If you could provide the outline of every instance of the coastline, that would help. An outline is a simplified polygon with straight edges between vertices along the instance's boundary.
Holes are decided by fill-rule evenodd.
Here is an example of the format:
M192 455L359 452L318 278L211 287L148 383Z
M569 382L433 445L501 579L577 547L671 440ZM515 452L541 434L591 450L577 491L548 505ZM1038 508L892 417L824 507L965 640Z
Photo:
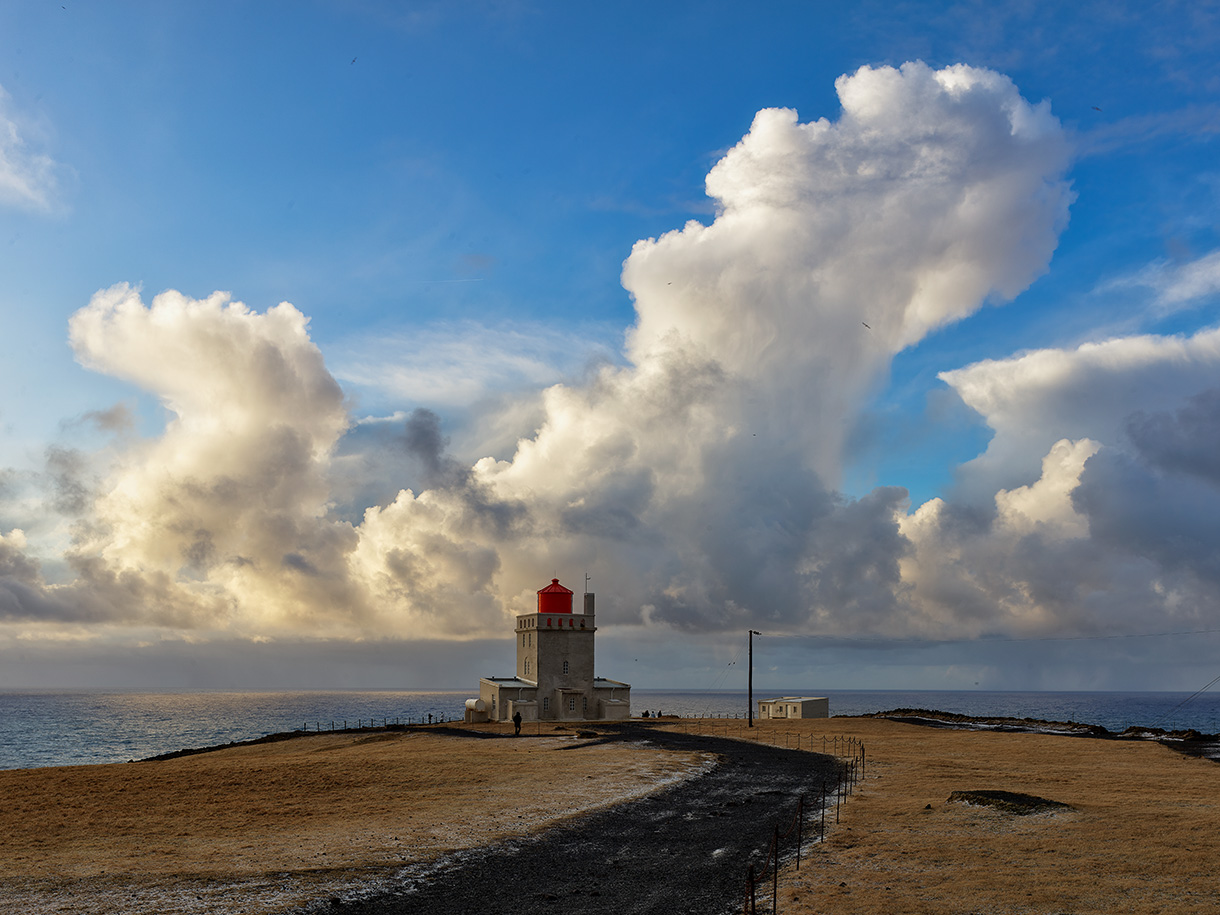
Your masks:
M536 831L702 771L708 759L680 759L641 745L611 747L564 736L476 740L423 732L296 733L157 761L0 772L0 788L12 801L0 814L0 887L13 913L161 912L288 912L364 894L452 854L495 854L500 841ZM938 727L874 717L837 718L800 721L757 721L750 738L785 745L792 737L853 736L868 746L868 772L824 843L806 848L813 866L784 873L782 912L852 915L904 912L1208 911L1199 900L1220 898L1218 879L1190 863L1220 857L1215 762L1166 751L1175 743L990 728ZM1070 809L1020 818L947 800L960 789L1023 792L1069 805ZM747 736L744 720L663 718L652 727L719 736ZM568 777L601 797L579 809L557 792L536 789ZM493 788L487 779L494 771L505 775Z
M0 769L120 762L151 757L184 748L221 745L299 729L337 731L349 726L427 720L428 715L461 719L468 691L409 690L261 691L169 690L0 691ZM1095 723L1118 733L1133 725L1220 732L1220 693L1024 692L920 690L830 690L819 692L796 688L775 690L757 695L827 695L835 715L860 716L887 709L922 708L978 717L1001 716ZM744 718L747 706L745 690L639 690L635 709L661 710L690 718Z
M1103 740L1155 742L1185 754L1220 761L1220 734L1203 733L1193 728L1171 730L1155 727L1129 726L1121 732L1114 732L1103 726L1072 721L1053 721L1028 717L1022 718L999 716L974 716L929 709L905 708L879 712L857 717L882 719L935 728L1055 735L1069 737L1084 737Z

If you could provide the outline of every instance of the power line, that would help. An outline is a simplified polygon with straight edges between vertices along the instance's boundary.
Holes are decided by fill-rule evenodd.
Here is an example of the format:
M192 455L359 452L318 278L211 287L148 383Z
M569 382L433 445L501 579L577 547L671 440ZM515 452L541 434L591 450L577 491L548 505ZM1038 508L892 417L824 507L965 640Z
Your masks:
M1163 721L1183 706L1218 682L1220 682L1220 676L1217 676L1204 686L1162 715L1151 727L1156 727Z
M1220 627L1203 629L1144 633L1068 636L987 638L974 637L968 638L868 637L813 634L796 634L782 637L789 640L821 640L841 642L887 644L899 643L904 644L944 644L985 643L992 644L1032 642L1086 641L1153 638L1216 633L1220 632Z
M719 674L708 689L709 691L714 690L719 686L721 682L727 675L731 668L737 661L740 655L740 647L732 659Z

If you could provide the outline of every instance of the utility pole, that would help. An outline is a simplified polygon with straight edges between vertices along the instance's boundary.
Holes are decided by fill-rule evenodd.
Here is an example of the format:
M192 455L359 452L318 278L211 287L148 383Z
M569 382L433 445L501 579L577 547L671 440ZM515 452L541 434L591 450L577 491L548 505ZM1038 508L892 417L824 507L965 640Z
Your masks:
M753 700L752 685L753 673L752 650L752 640L754 635L761 635L761 633L754 630L750 629L748 635L749 642L748 665L748 727L753 728Z

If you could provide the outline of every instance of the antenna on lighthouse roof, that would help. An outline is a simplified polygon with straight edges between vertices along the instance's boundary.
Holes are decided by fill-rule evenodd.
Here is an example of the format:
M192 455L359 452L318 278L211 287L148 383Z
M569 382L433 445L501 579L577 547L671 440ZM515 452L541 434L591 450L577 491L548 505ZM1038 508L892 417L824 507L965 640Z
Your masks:
M590 581L590 576L586 571L585 576L585 586L584 593L588 595L588 585Z

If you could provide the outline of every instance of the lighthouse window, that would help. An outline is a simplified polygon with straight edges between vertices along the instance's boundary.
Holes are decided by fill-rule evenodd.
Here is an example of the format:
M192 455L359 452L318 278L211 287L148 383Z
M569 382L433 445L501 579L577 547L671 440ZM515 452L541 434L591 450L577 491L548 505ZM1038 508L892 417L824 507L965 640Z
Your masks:
M524 672L527 677L530 673L530 662L528 659L524 661Z
M549 697L544 697L543 702L543 710L548 712L549 708L549 701L550 703Z
M575 697L571 697L569 700L569 711L575 711Z
M582 712L587 712L588 704L588 696L583 696L582 699Z
M569 671L569 663L566 659L563 663L563 673L568 675Z

